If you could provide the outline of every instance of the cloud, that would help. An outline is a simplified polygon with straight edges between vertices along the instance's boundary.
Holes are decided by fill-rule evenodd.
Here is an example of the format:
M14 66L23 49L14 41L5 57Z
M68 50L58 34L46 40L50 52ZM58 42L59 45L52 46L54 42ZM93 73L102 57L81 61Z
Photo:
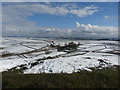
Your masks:
M37 26L36 27L36 22L30 21L26 19L30 16L33 16L35 14L42 14L59 15L66 15L70 14L75 15L79 17L83 17L82 18L86 16L94 14L94 13L98 11L97 10L98 8L92 5L90 6L88 6L81 8L75 4L66 4L68 3L55 5L54 6L50 3L43 3L45 4L41 3L3 3L2 10L2 18L3 30L4 34L8 33L7 36L9 33L7 32L12 32L16 30L16 32L20 30L22 33L22 30L28 32L26 31L31 31L34 27L36 31L36 28L41 28ZM41 22L42 24L42 21Z
M101 26L88 24L88 25L81 24L78 22L76 22L77 30L76 32L80 34L80 33L88 37L101 38L118 38L118 28L117 27L109 26Z
M84 7L83 9L75 10L73 9L72 11L71 9L69 13L77 15L79 17L83 17L88 15L92 15L99 10L97 10L98 8L99 7L95 7L92 5L93 6Z
M109 16L104 16L105 19L109 19Z
M2 0L2 2L25 2L30 0ZM41 0L31 0L32 2L39 1Z
M2 14L0 14L0 36L2 36ZM2 4L0 2L0 12L2 12ZM1 42L1 41L0 40L0 42Z
M68 15L70 14L75 15L81 18L85 17L86 16L91 15L98 11L97 8L98 10L98 8L92 5L90 6L88 6L81 8L75 4L60 4L56 6L54 6L50 3L43 3L45 4L39 3L40 4L36 3L10 3L12 4L8 3L3 3L2 9L3 27L9 26L10 28L10 26L14 27L12 26L24 27L24 28L28 26L32 26L30 27L36 26L36 23L31 21L27 20L27 17L32 16L35 14L43 14L58 15L65 16L63 15ZM42 21L41 22L42 24Z
M3 31L4 35L10 36L8 35L15 36L20 36L35 37L71 37L86 38L103 38L101 39L108 38L118 38L118 31L117 27L107 26L102 26L87 24L88 25L82 24L81 25L78 21L77 24L76 22L77 28L72 28L74 29L70 28L67 29L63 28L50 28L48 27L44 28L40 27L42 28L38 27L27 27L28 30L24 30L24 27L13 27L5 28L5 31ZM12 31L9 31L10 30Z
M2 2L119 2L119 0L2 0Z
M3 6L3 10L5 7L5 11L7 9L11 9L13 12L13 10L17 12L18 9L19 14L21 11L24 15L28 15L28 16L33 14L36 13L44 14L59 15L66 15L71 14L75 15L79 17L83 17L89 15L91 15L98 11L98 7L92 6L94 5L83 7L85 8L79 8L81 7L74 5L76 4L70 5L72 4L67 4L63 5L65 4L58 6L52 6L52 4L20 4L22 5L18 4L20 5L13 5ZM77 6L76 7L76 8L73 7ZM4 13L4 10L3 11Z
M78 22L76 22L77 29L78 28L80 27L80 23Z

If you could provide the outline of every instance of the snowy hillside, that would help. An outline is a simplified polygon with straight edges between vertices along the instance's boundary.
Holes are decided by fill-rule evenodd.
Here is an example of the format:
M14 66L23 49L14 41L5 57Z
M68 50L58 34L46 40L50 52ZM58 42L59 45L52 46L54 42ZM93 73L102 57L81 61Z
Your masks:
M6 71L12 68L16 67L16 69L23 69L23 73L25 74L36 73L68 73L77 72L81 70L86 70L91 71L90 67L100 67L100 68L109 66L114 65L118 65L118 57L120 53L120 51L118 47L119 43L118 41L111 41L85 40L67 40L63 39L59 40L55 39L39 38L7 38L9 37L5 38L6 37L2 38L2 46L0 47L0 51L2 55L0 57L0 72ZM50 47L51 42L54 42L57 46L58 44L63 46L66 43L72 42L76 43L80 43L80 44L76 51L68 53L65 51L58 51L56 48Z

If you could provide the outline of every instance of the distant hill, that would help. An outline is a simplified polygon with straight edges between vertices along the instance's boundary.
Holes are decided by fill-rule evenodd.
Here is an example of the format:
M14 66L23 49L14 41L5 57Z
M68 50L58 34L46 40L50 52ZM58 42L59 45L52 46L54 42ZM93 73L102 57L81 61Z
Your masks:
M112 41L110 40L114 41L118 41L120 39L116 38L85 38L73 37L58 37L55 39L63 39L76 40L109 40Z

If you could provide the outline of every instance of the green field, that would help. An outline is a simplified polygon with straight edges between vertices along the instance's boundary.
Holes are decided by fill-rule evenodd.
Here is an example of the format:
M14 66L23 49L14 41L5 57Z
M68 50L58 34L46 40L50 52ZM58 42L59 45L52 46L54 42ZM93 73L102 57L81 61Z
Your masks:
M13 69L2 73L3 84L3 88L117 88L119 87L118 82L119 81L118 74L118 70L120 70L120 66L113 66L108 68L98 69L92 68L93 70L92 72L86 71L82 71L77 73L67 74L62 73L60 74L45 74L47 73L39 74L30 74L24 75L26 74L20 74L20 72L22 71Z

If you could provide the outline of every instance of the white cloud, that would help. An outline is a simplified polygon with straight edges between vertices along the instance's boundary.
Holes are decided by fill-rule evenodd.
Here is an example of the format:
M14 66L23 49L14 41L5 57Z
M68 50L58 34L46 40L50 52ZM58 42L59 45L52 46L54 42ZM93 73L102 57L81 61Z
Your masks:
M64 15L71 14L75 15L79 17L83 17L89 15L94 14L95 11L96 13L97 7L94 7L93 5L82 8L78 8L80 7L75 4L66 4L58 5L53 7L51 4L51 3L42 4L38 3L40 4L34 3L29 4L23 3L16 3L8 4L10 3L5 3L3 4L2 13L2 20L3 18L2 24L3 22L3 27L25 27L23 28L27 30L27 28L28 26L32 28L32 27L36 27L36 23L28 20L26 18L30 16L32 16L37 13L44 14L59 15ZM41 22L42 24L42 21Z
M109 16L104 16L105 19L109 19Z
M8 35L9 37L9 35L13 36L11 35L15 36L13 35L18 36L22 36L37 37L72 37L87 38L118 38L118 31L117 27L107 26L102 26L87 24L89 25L81 24L79 22L75 23L77 24L77 28L72 29L70 28L66 29L62 28L51 28L47 27L49 28L32 27L27 27L27 30L24 30L24 27L14 27L4 28L4 32L3 30L4 35ZM79 23L79 28L78 26Z
M79 17L83 17L89 15L91 15L98 11L97 9L99 8L93 6L89 6L87 7L82 8L84 9L75 10L73 9L72 11L71 9L69 13L77 15Z
M28 26L35 26L36 23L31 21L28 21L26 18L30 16L32 16L37 13L37 14L41 13L39 14L44 14L59 15L66 15L70 14L75 15L79 17L83 17L94 14L94 13L98 11L97 9L98 9L97 7L93 6L93 5L82 8L78 8L80 7L75 4L65 4L54 6L53 7L50 3L42 4L30 3L32 4L19 3L15 4L17 3L11 3L13 4L6 3L6 5L3 5L2 11L3 25L3 26L7 27L5 26L13 26L24 27L24 28ZM41 22L42 24L42 21Z
M2 36L2 14L0 14L0 31L0 36ZM2 12L2 4L0 2L0 13ZM1 41L0 40L0 42L1 42Z
M80 23L78 22L76 22L77 29L78 28L80 27Z
M102 26L87 24L89 25L80 24L78 21L76 24L78 32L77 30L76 32L84 34L88 36L89 37L95 37L98 38L96 37L107 38L118 38L118 28L117 27L109 26Z
M93 5L82 8L79 8L79 6L76 6L76 8L73 7L75 6L73 3L72 7L70 3L70 6L69 4L67 5L65 4L64 6L64 4L60 6L53 6L50 4L26 4L26 5L25 4L21 5L13 5L3 6L3 10L4 9L3 11L4 13L4 10L9 9L11 9L13 12L13 10L17 12L18 11L19 13L23 13L22 17L24 15L28 15L28 16L33 14L36 13L50 14L53 15L64 15L71 14L75 15L79 17L83 17L89 15L91 15L98 11L98 8L94 6ZM71 7L71 8L70 10L69 7ZM7 11L8 13L8 10Z

